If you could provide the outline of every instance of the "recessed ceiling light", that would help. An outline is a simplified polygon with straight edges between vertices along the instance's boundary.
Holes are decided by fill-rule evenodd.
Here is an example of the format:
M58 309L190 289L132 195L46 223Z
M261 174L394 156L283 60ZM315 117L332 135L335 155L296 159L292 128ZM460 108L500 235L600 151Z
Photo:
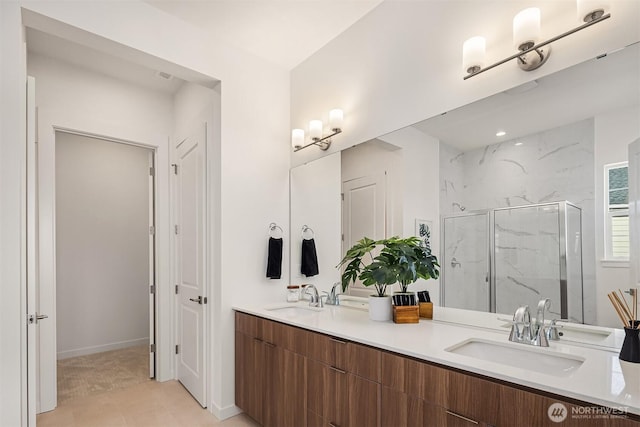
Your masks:
M504 131L498 131L496 134L496 136L501 137L506 135L506 132Z
M524 145L523 144L523 142L517 142L513 145L518 146Z

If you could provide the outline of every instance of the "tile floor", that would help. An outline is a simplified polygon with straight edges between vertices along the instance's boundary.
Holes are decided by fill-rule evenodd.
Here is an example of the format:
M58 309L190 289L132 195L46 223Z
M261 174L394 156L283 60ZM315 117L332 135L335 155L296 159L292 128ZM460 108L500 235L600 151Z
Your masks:
M38 415L36 422L38 427L170 427L192 427L209 426L232 427L257 427L256 423L243 414L221 421L200 406L178 381L170 381L161 383L148 379L148 354L146 346L142 346L62 360L58 361L58 407L53 411Z
M100 394L72 399L60 405L53 411L37 415L37 427L175 427L202 427L206 426L229 427L258 427L255 422L243 414L221 421L199 405L178 381L170 381L161 383L151 380L122 389L105 392Z

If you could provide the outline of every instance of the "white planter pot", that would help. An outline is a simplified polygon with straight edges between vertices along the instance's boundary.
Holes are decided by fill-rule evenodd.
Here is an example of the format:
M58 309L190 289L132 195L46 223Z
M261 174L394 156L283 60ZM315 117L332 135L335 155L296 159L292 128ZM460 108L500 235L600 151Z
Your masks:
M378 321L389 321L393 319L393 314L392 310L391 297L387 296L382 297L371 295L369 298L369 316L371 320Z

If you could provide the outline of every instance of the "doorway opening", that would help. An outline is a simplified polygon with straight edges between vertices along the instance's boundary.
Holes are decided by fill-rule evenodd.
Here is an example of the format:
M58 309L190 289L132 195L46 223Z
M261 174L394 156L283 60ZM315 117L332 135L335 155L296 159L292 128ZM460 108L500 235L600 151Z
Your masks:
M63 131L55 131L55 187L56 345L58 405L77 398L131 386L155 377L155 355L152 350L155 339L155 253L154 150L123 142Z

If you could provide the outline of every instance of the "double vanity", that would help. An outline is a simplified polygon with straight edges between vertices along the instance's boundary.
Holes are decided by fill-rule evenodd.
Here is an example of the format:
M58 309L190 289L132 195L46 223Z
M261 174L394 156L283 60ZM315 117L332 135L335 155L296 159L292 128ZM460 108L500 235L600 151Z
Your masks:
M305 302L265 306L236 306L236 405L261 424L267 426L464 426L468 425L505 426L640 426L640 365L618 360L623 331L579 325L563 325L561 338L543 348L509 341L510 320L494 314L434 307L434 320L422 320L417 324L399 324L369 321L365 303L351 298L337 306L311 307Z

